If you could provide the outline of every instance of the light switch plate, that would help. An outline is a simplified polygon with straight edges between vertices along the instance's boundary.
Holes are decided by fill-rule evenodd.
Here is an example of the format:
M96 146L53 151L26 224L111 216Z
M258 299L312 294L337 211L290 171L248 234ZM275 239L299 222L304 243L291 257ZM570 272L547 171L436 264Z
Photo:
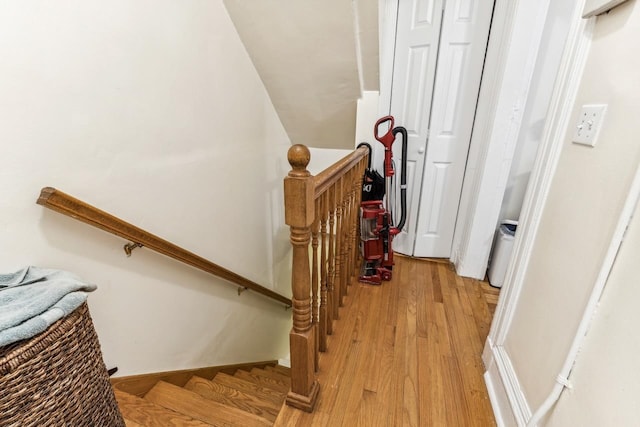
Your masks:
M591 104L587 105L583 105L575 128L572 140L574 143L586 145L590 146L594 146L603 122L604 116L607 108L607 104Z

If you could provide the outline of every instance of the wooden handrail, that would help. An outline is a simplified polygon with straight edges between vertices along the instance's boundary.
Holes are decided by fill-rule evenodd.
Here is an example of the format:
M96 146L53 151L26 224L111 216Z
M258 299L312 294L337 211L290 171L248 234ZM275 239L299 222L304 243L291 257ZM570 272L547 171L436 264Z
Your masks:
M360 147L324 170L314 177L314 195L316 199L327 190L330 186L334 184L344 175L344 171L351 169L368 154L368 149L364 147Z
M43 206L133 242L153 250L174 259L226 280L243 288L249 289L282 303L289 307L293 305L291 300L275 292L199 256L97 208L52 187L46 187L41 190L37 203Z

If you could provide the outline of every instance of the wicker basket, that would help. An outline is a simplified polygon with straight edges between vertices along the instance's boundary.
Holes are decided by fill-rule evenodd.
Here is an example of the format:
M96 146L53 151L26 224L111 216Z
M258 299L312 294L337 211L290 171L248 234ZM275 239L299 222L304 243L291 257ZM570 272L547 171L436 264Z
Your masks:
M0 348L0 426L74 426L101 426L116 427L125 425L118 408L103 360L97 336L86 303L71 314L55 323L44 332L30 339Z

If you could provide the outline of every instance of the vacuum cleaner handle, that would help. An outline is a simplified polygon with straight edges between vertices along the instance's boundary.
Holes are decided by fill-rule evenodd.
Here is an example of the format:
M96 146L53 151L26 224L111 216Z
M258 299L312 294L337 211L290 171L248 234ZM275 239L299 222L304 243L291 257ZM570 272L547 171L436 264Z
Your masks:
M406 192L407 188L406 181L407 149L408 141L407 131L406 128L400 126L393 129L392 131L394 138L399 132L402 137L402 161L400 182L401 200L401 217L396 227L400 232L405 224L406 218Z
M395 135L393 134L394 124L394 120L393 116L384 116L377 121L374 127L374 135L377 140L382 143L385 148L385 153L383 169L385 178L390 177L394 175L394 171L392 163L392 146L395 140ZM379 135L379 127L388 122L390 122L388 130L384 135Z
M375 139L382 143L385 147L385 149L390 149L394 141L395 137L392 132L394 125L394 120L393 116L384 116L378 120L375 124L374 129L374 133ZM390 122L388 130L384 135L379 135L379 127L388 122Z

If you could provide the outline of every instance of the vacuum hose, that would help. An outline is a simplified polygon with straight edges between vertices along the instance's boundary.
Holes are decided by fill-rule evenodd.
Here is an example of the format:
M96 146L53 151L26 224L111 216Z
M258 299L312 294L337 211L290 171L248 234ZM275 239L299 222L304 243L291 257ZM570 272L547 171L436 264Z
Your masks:
M406 182L406 175L407 153L407 131L403 126L399 126L392 129L392 131L394 138L399 132L402 136L402 155L401 176L400 180L401 212L402 210L401 217L396 227L397 229L401 231L405 223L406 219L406 191L407 187Z

